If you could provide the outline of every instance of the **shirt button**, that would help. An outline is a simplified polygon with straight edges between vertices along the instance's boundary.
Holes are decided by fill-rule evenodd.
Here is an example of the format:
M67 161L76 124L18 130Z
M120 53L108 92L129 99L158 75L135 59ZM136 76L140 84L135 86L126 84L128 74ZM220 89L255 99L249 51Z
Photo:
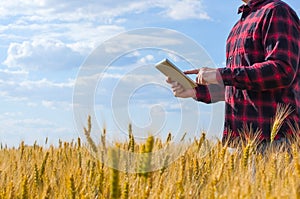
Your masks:
M245 20L244 16L242 19L241 17L241 21L244 21Z

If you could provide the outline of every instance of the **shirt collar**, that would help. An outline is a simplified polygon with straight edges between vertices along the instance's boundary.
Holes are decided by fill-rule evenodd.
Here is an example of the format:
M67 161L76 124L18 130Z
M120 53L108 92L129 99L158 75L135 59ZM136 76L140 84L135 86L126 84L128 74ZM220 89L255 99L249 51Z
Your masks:
M238 14L242 12L251 10L259 5L264 2L268 2L271 0L250 0L248 3L243 5L239 7L238 12Z

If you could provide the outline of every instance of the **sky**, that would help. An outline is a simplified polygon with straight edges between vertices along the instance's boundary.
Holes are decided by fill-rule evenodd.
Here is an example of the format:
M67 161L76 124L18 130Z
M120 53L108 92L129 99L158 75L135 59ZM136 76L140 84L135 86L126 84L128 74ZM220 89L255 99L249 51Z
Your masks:
M59 139L65 141L76 140L78 136L83 137L83 128L90 113L92 117L92 132L97 139L102 128L107 128L107 135L110 140L119 140L126 136L128 122L132 123L135 136L142 140L150 134L163 138L168 132L174 133L179 140L187 130L192 136L199 136L202 131L206 131L212 136L220 137L221 133L224 104L206 105L190 99L178 99L174 97L163 76L154 68L154 64L166 57L171 58L182 70L194 67L201 67L209 62L214 67L224 67L226 38L232 26L238 19L237 9L243 2L236 0L223 1L215 0L159 0L132 1L121 0L71 0L67 1L49 0L12 0L1 3L0 9L0 143L15 147L22 141L30 145L36 141L41 144L45 144L46 137L49 144L56 144ZM179 54L173 51L183 52L180 45L176 45L176 41L186 42L184 46L200 59L191 62L185 59L188 55ZM300 16L300 2L296 0L285 0L290 5ZM188 43L197 44L200 49L190 47ZM81 109L85 103L90 104L88 109ZM107 47L106 51L101 51L101 47ZM172 45L171 51L165 50ZM119 51L123 54L110 53ZM81 85L88 82L88 86ZM151 48L147 48L148 43Z

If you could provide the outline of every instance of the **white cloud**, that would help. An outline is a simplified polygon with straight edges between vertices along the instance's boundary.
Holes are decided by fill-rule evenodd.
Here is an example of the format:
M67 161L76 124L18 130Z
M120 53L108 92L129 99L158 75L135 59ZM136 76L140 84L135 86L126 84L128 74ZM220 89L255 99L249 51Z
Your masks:
M81 60L83 59L79 53L74 51L69 47L61 41L53 40L39 39L41 40L33 40L32 42L26 41L19 43L11 43L8 49L8 55L4 63L6 65L9 67L19 67L25 70L37 70L54 71L73 68L78 66Z
M67 140L71 141L71 139L78 137L73 133L74 129L72 126L72 122L65 122L63 126L55 122L50 119L33 117L31 118L19 118L15 116L8 116L1 118L0 114L1 121L0 122L1 127L0 132L0 143L6 144L9 146L18 146L21 141L25 141L26 144L33 144L36 140L41 144L43 144L47 136L48 139L48 143L54 144L58 144L58 139Z
M33 90L39 88L44 88L42 89L49 88L72 88L74 84L74 80L69 79L67 82L62 82L58 83L50 81L44 78L44 79L39 80L35 81L29 81L31 80L24 81L19 84L23 89Z
M123 53L142 46L152 47L157 46L158 43L160 47L164 46L167 48L177 47L182 44L183 40L179 38L179 34L176 34L176 33L166 29L165 30L161 29L157 29L153 28L150 33L148 29L140 29L134 32L124 33L118 37L115 38L106 42L105 43L105 51L110 54L123 52Z
M50 101L47 101L43 100L42 103L42 105L48 108L50 108L55 109L53 108L54 102Z
M33 107L31 108L36 107L38 106L38 104L33 102L29 102L26 104L28 107Z
M141 86L146 83L156 82L158 83L160 82L157 77L157 76L152 75L140 74L126 74L120 79L121 83L122 84L126 85L125 88L128 84L129 85L132 87L137 87Z
M103 0L99 1L95 0L89 0L83 1L79 0L65 1L54 0L32 1L28 1L10 0L10 1L2 5L0 11L0 16L4 17L15 16L24 16L26 20L52 21L59 19L65 21L80 21L84 20L93 21L99 21L109 23L119 21L122 16L129 13L134 14L139 14L154 8L159 8L170 17L174 19L186 19L190 18L203 19L209 19L202 5L203 0L161 0L131 1L127 0L121 1L113 1Z
M14 95L10 92L6 91L1 91L0 93L0 97L5 100L11 102L23 102L28 100L28 97L24 96L18 96Z
M56 127L56 124L50 120L38 118L30 118L16 119L15 116L11 117L8 116L0 122L1 126L7 127L11 127L11 129L16 129L13 127L18 127L18 128L22 127L29 128L35 128L35 127L39 128L52 127Z
M24 70L12 70L4 69L0 69L0 83L3 82L5 82L5 84L13 84L13 82L18 81L18 82L22 81L28 77L28 72ZM1 83L0 86L1 88Z
M4 113L2 118L9 117L13 117L22 116L23 114L23 113L19 111L17 112L6 112Z
M147 1L124 1L117 3L115 3L114 8L108 9L103 13L111 18L115 18L123 15L127 13L133 13L138 14L153 9L159 8L162 10L158 14L162 16L167 16L172 19L178 20L193 19L199 19L206 20L211 19L205 11L203 4L203 0L179 0L181 1L175 0L149 0Z
M139 63L144 64L148 63L151 62L149 63L153 62L154 58L154 56L149 54L150 55L147 55L143 57L139 60Z
M38 103L44 100L52 101L65 102L70 102L72 98L72 94L73 90L74 80L70 79L66 81L60 82L53 82L44 78L39 80L23 80L19 82L17 81L6 81L0 80L0 88L1 90L0 95L4 100L9 101L15 101L22 102L26 103L29 107L36 107Z
M19 125L33 127L37 125L40 126L45 126L49 127L54 126L56 125L52 122L48 120L37 118L35 119L28 119L18 120L14 120L14 125Z
M15 40L9 44L8 56L4 63L9 66L19 66L31 69L46 70L75 67L80 64L81 56L85 56L101 42L117 34L126 31L122 24L131 18L125 15L130 14L134 17L137 14L143 14L154 9L158 17L168 17L172 19L178 20L194 18L197 19L210 19L202 7L202 1L196 0L186 0L178 1L172 0L130 1L126 0L117 2L89 0L85 1L76 0L68 1L49 0L35 1L26 1L13 0L2 5L0 9L0 18L9 19L8 22L0 24L0 40L6 41Z
M165 8L167 8L166 14L171 18L176 20L195 19L204 19L206 20L211 19L205 11L202 5L202 1L196 0L184 0L182 1L177 1L169 5L170 6Z
M61 110L70 111L72 108L72 104L71 102L59 101L53 101L43 100L42 103L43 106L50 109L55 110Z

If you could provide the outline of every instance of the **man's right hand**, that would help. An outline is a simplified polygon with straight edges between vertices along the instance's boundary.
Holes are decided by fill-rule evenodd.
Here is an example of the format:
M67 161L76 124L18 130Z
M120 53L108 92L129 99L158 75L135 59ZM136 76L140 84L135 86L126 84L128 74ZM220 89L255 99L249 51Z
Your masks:
M195 89L185 89L182 85L175 81L172 81L170 77L168 77L166 81L166 82L170 84L173 91L174 96L182 98L188 98L193 97L191 98L196 98L196 93Z

